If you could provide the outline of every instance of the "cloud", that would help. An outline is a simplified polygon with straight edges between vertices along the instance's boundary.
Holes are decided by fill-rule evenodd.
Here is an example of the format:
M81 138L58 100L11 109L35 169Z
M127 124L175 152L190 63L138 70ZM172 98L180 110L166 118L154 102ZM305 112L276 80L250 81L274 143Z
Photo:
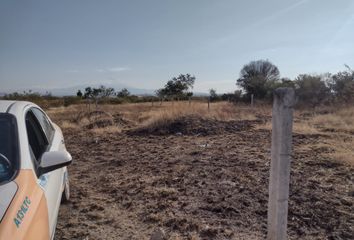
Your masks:
M132 70L128 67L109 67L111 68L106 68L96 69L96 71L101 73L108 72L120 72Z
M125 67L113 67L115 68L111 68L107 70L114 72L118 72L130 70L129 68Z

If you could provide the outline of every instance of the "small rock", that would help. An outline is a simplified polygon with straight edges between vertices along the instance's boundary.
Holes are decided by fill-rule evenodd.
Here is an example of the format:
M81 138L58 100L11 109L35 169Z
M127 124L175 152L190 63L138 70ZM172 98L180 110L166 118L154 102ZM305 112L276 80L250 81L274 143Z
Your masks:
M156 228L152 234L150 240L165 240L166 238L164 230L161 228Z
M199 147L206 148L210 146L211 145L207 143L205 144L199 144Z

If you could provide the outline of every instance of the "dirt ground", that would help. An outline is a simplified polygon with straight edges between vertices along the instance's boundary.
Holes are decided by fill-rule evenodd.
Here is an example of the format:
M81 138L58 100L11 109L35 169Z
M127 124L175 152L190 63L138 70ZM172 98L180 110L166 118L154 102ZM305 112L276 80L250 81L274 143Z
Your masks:
M150 239L151 234L157 229L164 231L166 239L265 239L266 231L271 131L257 127L264 122L263 115L254 120L225 121L211 120L203 120L191 117L181 118L163 129L151 129L147 131L141 128L97 134L78 128L64 128L67 149L73 156L73 164L69 167L71 184L71 201L61 206L55 239ZM291 172L288 230L289 239L354 239L354 166L334 161L322 154L333 150L315 145L330 136L324 134L293 134L294 150Z

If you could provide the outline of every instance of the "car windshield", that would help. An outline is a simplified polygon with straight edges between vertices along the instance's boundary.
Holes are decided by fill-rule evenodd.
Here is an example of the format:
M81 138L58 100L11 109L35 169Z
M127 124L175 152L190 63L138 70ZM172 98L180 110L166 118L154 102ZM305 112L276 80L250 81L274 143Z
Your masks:
M18 142L17 125L15 117L13 115L4 113L0 113L0 185L12 179L15 174L18 167L18 157L19 153L18 148Z

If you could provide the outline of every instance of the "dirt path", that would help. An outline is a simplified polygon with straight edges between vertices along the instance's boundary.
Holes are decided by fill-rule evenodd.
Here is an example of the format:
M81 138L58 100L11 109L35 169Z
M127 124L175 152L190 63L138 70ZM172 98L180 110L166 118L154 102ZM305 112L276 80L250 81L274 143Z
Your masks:
M163 228L168 239L261 239L265 237L270 147L270 131L253 129L252 124L247 128L241 128L231 134L219 132L202 136L194 135L137 135L124 133L112 134L94 138L81 132L65 132L67 146L74 159L74 163L70 168L72 192L72 199L70 203L61 207L57 230L56 239L148 239L157 226ZM319 155L325 149L304 149L300 147L310 141L317 141L325 136L317 135L294 135L295 152L292 166L289 209L289 239L350 239L354 234L354 168L335 163L329 159L324 159Z

